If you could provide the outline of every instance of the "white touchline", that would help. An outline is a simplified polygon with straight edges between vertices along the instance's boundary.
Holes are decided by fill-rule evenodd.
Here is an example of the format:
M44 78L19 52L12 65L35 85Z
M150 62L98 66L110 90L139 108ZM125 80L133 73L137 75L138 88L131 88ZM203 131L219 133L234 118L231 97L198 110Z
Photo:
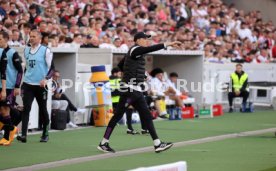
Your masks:
M90 156L76 158L68 159L57 161L45 163L32 165L32 166L21 167L4 170L5 171L28 171L32 170L32 171L52 168L69 165L81 163L98 160L106 159L116 157L124 156L143 153L148 152L153 152L153 148L151 145L150 147L146 147L128 150L123 151L119 151L115 153L108 153ZM193 140L189 140L180 142L176 142L173 147L182 147L190 145L200 144L217 141L234 138L257 135L267 133L275 132L276 128L270 128L266 129L250 131L249 131L234 133L207 137Z

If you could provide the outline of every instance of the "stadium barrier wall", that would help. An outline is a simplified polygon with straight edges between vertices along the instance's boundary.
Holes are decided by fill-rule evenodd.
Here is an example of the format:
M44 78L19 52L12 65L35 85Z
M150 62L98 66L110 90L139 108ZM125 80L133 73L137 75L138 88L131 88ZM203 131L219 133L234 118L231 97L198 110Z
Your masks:
M57 70L59 70L62 76L62 79L70 80L74 85L70 85L69 81L65 81L65 85L63 85L65 89L66 87L65 94L71 99L74 104L77 104L78 107L83 108L87 102L83 96L84 96L81 85L83 85L90 76L91 72L90 70L91 66L100 65L106 65L109 74L112 67L116 66L116 62L113 64L114 61L117 61L123 57L126 53L126 51L113 51L109 49L96 49L91 48L87 49L81 48L72 48L68 49L60 48L50 48L54 55L54 63ZM147 58L147 69L151 69L155 67L160 67L164 69L167 73L171 72L175 72L179 73L179 78L187 80L188 83L193 82L198 83L203 81L203 51L172 51L160 50L160 51L148 54L146 58ZM202 92L191 92L191 95L196 98L196 103L202 103ZM16 48L16 49L23 58L23 48ZM33 122L32 118L37 118L31 114L30 122ZM191 85L187 83L187 88L190 89ZM32 110L36 111L38 107L34 107ZM77 82L80 80L81 84L80 86ZM48 103L50 107L50 102L48 102ZM66 88L69 86L71 88ZM23 60L24 63L24 57Z
M204 92L203 85L207 83L211 83L211 86L216 86L217 83L222 82L224 83L229 82L229 76L235 69L235 64L224 64L204 63L204 56L203 51L180 51L176 50L172 51L161 50L156 52L148 54L146 57L146 67L148 71L158 66L168 73L173 72L177 72L179 75L179 79L183 79L187 81L187 88L189 92L195 99L195 105L199 105L203 103L213 104L225 101L225 95L216 91L212 92ZM105 65L107 69L107 73L110 74L111 68L117 65L120 60L124 57L126 51L122 51L106 49L88 48L89 49L79 48L72 48L68 49L60 48L52 48L51 50L54 55L54 61L56 69L60 71L63 79L70 80L74 84L70 86L68 82L65 81L65 85L71 87L66 89L65 93L78 107L83 108L87 102L84 97L83 86L85 82L88 82L91 74L91 66L100 65ZM245 64L244 69L249 75L249 82L263 82L272 81L276 82L276 64ZM17 48L19 53L23 58L23 48ZM200 90L202 91L191 91L193 86ZM80 82L81 84L75 83Z
M203 79L204 83L209 83L214 87L218 85L219 84L225 84L230 82L230 74L235 71L235 63L224 64L206 63L204 65L204 74ZM243 67L244 70L249 76L248 80L250 84L250 82L269 83L276 83L276 65L275 63L271 63L269 64L244 64ZM204 103L208 104L221 103L227 103L228 101L227 92L222 92L217 89L215 89L215 91L208 92L204 91L203 94L203 99ZM253 97L251 96L251 100L255 100L256 103L271 103L270 95L270 91L268 91L267 96L268 97L259 98ZM255 94L254 90L249 90L251 91L251 95Z

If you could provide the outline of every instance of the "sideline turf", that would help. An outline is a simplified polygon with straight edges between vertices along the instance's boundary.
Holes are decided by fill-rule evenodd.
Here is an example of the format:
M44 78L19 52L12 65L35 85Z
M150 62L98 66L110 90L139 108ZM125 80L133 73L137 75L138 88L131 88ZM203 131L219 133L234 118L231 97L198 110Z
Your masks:
M261 171L276 171L276 167L272 168L263 170Z
M89 128L73 131L63 131L50 134L50 141L47 143L38 143L40 135L28 136L28 144L22 144L15 141L10 147L0 147L0 155L4 154L6 157L1 157L0 164L0 169L24 166L71 158L94 155L101 154L101 152L97 151L96 147L102 137L105 128ZM161 140L176 142L181 141L201 138L204 137L245 131L262 129L276 127L276 115L275 111L266 111L262 112L258 112L249 114L227 114L221 117L217 117L212 119L201 119L178 121L169 121L155 122L156 128ZM111 143L112 147L119 151L120 150L124 150L147 146L151 146L152 144L150 137L141 135L137 136L126 135L126 126L118 126L111 138ZM135 126L138 130L140 125L136 124Z
M146 153L113 158L83 163L48 169L50 171L72 171L80 169L83 171L99 171L110 170L114 171L121 170L127 170L136 168L163 164L180 161L186 161L188 165L188 171L259 171L268 168L274 167L276 164L276 149L275 147L276 139L273 134L266 134L262 135L230 139L202 144L186 146L186 147L173 148L170 150L159 154L155 154L150 152ZM264 171L273 171L269 169Z

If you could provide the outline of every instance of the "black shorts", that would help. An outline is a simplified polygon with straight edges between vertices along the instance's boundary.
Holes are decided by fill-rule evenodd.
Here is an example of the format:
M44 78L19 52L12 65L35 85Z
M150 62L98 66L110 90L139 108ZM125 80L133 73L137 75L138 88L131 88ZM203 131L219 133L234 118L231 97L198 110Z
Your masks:
M11 108L10 116L11 118L12 124L16 126L21 122L22 112L23 111L20 111L12 107ZM0 122L4 123L5 120L4 120L3 116L0 115Z
M7 89L6 92L7 96L6 100L2 101L0 99L0 106L9 106L14 104L15 102L15 98L13 89ZM0 93L2 90L2 88L0 88Z

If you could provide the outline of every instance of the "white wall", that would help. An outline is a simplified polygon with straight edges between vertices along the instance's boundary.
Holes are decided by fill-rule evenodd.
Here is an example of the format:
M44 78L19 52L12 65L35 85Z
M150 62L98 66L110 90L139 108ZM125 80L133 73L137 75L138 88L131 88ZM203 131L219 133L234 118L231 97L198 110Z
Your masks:
M203 80L205 84L208 83L212 83L210 84L214 87L220 83L229 83L230 79L230 74L235 71L235 65L237 65L233 63L229 64L221 64L207 63L205 64L204 65L204 73ZM249 75L249 79L248 77L249 82L276 82L276 64L244 64L243 67L244 71ZM207 104L219 102L223 99L226 99L227 92L223 94L215 90L215 92L211 92L204 91L203 94L203 98Z
M200 85L203 81L203 52L199 51L169 51L161 50L156 52L148 54L146 57L146 68L149 72L153 68L158 67L162 68L168 74L171 72L177 72L179 75L179 79L186 80L187 82L187 88L190 94L194 97L196 102L194 103L201 104L202 102L202 93L200 92L195 92L191 91L191 83L195 83L197 88L197 86L201 87ZM112 51L115 57L113 61L115 60L114 64L118 62L117 58L120 58L119 59L123 56L125 52L116 52Z

